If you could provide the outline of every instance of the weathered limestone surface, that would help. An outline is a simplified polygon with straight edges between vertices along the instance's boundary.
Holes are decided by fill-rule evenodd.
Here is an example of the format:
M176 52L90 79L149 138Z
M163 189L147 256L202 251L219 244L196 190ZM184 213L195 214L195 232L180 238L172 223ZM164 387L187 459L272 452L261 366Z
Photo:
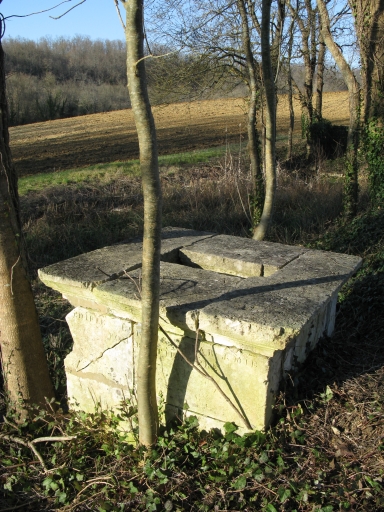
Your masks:
M74 340L73 351L65 358L65 368L67 377L68 395L89 413L93 411L96 403L100 403L103 408L116 408L123 399L129 397L134 385L134 359L133 324L115 317L81 307L78 307L67 315L67 320Z
M254 241L250 239L246 239L225 235L219 235L215 237L213 245L211 240L204 240L191 247L185 247L180 250L180 258L183 263L190 266L203 268L212 271L235 275L241 277L267 276L272 274L306 251L304 248L292 247L280 244L267 242L258 242L256 246Z
M202 428L219 427L226 421L233 421L243 427L242 420L211 381L202 376L201 370L214 378L224 393L255 429L265 428L271 420L272 408L281 380L287 372L292 373L314 347L321 336L333 334L338 290L361 264L361 259L351 256L194 231L170 228L163 232L160 301L160 326L168 335L159 330L157 385L166 402L166 418L181 416L187 411L198 416ZM104 407L115 408L123 398L129 397L136 383L135 368L140 340L141 307L140 290L141 242L136 241L91 252L41 270L39 274L43 282L62 293L76 308L67 317L74 341L74 348L65 361L69 397L79 408L90 411L99 403Z

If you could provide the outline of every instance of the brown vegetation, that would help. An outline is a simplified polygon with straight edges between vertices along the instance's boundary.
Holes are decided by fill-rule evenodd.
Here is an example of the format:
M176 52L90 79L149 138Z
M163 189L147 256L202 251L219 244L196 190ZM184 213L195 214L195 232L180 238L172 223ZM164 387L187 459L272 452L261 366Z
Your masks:
M138 143L131 110L117 111L15 127L10 130L12 151L15 164L20 176L24 175L80 167L98 163L138 158ZM202 148L223 145L227 142L238 142L240 137L246 137L246 100L238 98L210 100L159 106L153 108L157 128L160 154L168 154ZM324 117L337 124L348 124L348 97L346 92L324 94ZM278 137L285 137L288 129L289 116L288 105L285 96L280 96L278 104ZM300 132L300 107L296 102L296 129Z

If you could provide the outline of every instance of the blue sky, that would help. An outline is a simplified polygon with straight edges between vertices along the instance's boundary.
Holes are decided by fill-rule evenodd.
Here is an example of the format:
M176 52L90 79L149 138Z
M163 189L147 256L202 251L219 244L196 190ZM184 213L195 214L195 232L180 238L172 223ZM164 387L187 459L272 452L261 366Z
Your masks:
M51 19L50 16L59 16L82 0L67 0L55 9L51 11L23 18L13 17L7 18L12 15L23 15L51 8L59 4L64 0L3 0L0 6L0 11L6 19L6 30L5 37L19 37L36 40L47 36L54 37L71 37L77 35L89 36L93 39L124 39L123 29L117 15L114 0L87 0L60 19L56 20Z

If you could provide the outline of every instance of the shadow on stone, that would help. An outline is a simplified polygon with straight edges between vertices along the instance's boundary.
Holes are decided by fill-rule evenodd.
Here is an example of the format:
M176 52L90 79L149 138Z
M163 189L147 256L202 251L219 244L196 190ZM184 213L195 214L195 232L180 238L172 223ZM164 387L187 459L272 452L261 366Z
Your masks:
M182 422L183 418L185 404L185 400L188 383L193 368L184 359L179 352L176 352L169 379L167 388L165 412L165 417L167 424L174 421ZM191 338L187 337L183 337L179 345L180 350L189 361L193 364L195 363L195 341Z

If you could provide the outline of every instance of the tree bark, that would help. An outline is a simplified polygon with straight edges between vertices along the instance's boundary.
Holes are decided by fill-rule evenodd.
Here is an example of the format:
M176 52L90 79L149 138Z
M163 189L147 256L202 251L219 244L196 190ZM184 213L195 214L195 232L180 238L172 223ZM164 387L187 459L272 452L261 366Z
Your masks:
M355 18L355 26L360 49L360 54L362 67L364 100L364 114L363 116L365 124L370 118L376 118L383 121L384 117L384 0L349 0L350 5Z
M288 95L289 115L289 125L288 136L287 157L288 162L292 159L293 147L293 133L294 131L295 117L293 99L293 89L292 70L291 65L293 45L294 31L294 20L292 20L290 24L289 31L288 49L287 58L287 67L288 65L287 74Z
M333 57L343 77L349 92L349 109L350 119L348 132L345 179L344 200L344 208L345 214L348 218L356 216L358 200L358 168L357 155L359 143L360 113L360 88L352 70L343 55L339 47L335 42L330 31L330 22L328 12L324 0L317 0L317 3L321 20L321 31L325 42Z
M242 24L242 42L243 50L245 55L248 74L248 86L250 94L249 100L247 129L248 137L248 151L251 165L252 183L252 194L250 198L253 225L258 224L261 215L264 199L264 184L261 163L259 143L259 137L256 123L257 119L258 93L256 75L256 63L253 56L247 14L244 0L238 0L237 2Z
M297 9L293 7L290 0L287 0L290 11L293 18L298 24L301 35L302 48L301 51L304 62L305 75L304 82L304 92L299 95L303 113L303 132L305 133L307 158L309 159L312 154L311 125L314 120L313 97L313 85L317 59L316 42L316 18L315 11L312 7L311 0L304 0L305 9L307 14L307 22L299 14L299 4L297 1Z
M316 87L315 104L315 117L320 120L322 117L323 90L324 84L324 76L326 45L322 34L320 30L319 39L319 47L317 61Z
M24 249L19 214L19 202L17 186L17 175L13 165L9 145L8 120L8 109L5 90L4 54L0 39L0 181L0 339L2 368L9 400L23 418L27 415L30 406L35 405L46 407L48 401L55 398L53 387L49 375L47 363L42 341L38 319L28 275L26 253ZM0 34L3 29L0 21Z
M141 334L138 363L137 397L138 402L139 440L142 445L151 446L156 442L159 424L156 394L156 367L159 315L160 258L161 240L161 189L159 176L156 131L147 90L143 45L143 0L130 0L124 2L126 13L127 70L129 93L139 140L140 158L140 166L142 178L144 201L144 225L142 271L142 289L141 293L142 311Z
M264 239L272 219L273 208L274 204L276 185L275 139L276 127L276 117L275 90L270 48L270 22L271 6L272 0L262 0L261 40L262 66L263 80L265 91L266 102L265 113L265 159L264 163L266 186L265 198L262 216L258 225L254 230L253 235L253 239L258 240Z

